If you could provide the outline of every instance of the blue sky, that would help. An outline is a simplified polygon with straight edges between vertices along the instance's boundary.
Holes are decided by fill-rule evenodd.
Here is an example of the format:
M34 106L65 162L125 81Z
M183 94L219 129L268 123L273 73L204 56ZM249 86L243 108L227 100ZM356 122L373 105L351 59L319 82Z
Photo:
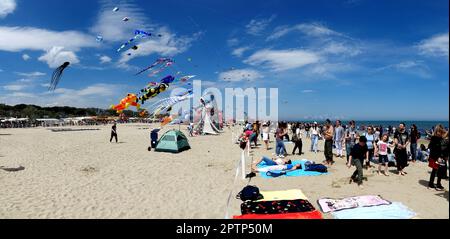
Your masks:
M368 120L448 120L449 110L449 20L447 0L422 1L325 0L319 1L252 1L198 0L186 1L102 0L98 1L86 0L73 1L47 0L38 1L24 0L0 0L0 102L9 104L30 103L46 106L63 105L106 108L110 105L116 103L128 93L136 93L149 82L159 80L146 75L134 76L135 71L152 64L157 57L172 57L177 63L159 76L181 72L203 81L205 87L274 87L279 88L279 116L283 119L313 119L334 118ZM118 47L132 37L135 28L162 35L141 42L137 51L130 50L132 55L115 52ZM66 71L56 91L49 94L47 89L53 69L67 60L73 63ZM103 36L104 41L100 43L95 40L97 35ZM120 8L119 13L111 11L116 5ZM121 21L124 16L131 18L128 22Z

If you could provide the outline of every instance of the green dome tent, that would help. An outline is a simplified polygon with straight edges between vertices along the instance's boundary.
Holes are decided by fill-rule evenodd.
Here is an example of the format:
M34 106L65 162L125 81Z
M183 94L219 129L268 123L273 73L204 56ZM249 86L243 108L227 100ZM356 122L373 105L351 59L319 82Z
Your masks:
M179 153L183 151L188 150L191 148L188 142L187 138L181 131L175 130L170 130L164 134L158 142L155 151L160 152L162 152Z

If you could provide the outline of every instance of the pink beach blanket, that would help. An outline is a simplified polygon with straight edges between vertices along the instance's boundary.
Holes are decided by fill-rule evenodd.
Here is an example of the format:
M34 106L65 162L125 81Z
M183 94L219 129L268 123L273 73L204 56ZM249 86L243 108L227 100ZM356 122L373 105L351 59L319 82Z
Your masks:
M369 195L364 196L360 196L352 197L341 199L337 199L323 198L318 200L318 203L321 209L324 213L339 211L341 210L362 207L369 207L373 206L388 205L392 203L386 200L384 200L381 196Z

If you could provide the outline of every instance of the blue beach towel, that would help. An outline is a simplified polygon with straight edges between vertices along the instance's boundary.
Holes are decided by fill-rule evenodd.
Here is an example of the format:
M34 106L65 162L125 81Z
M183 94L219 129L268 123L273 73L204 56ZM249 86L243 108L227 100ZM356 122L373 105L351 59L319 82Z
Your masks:
M397 202L393 202L392 204L388 205L384 205L369 207L362 207L333 212L332 214L335 219L410 219L415 217L416 213L412 211L407 207L401 203Z
M305 167L305 164L306 160L293 160L292 163L294 165L300 164L302 165L302 169L288 172L287 173L280 176L281 177L291 177L310 176L316 176L325 175L328 173L323 173L312 171L304 171ZM268 176L266 172L261 172L260 175L263 178L275 178L271 176ZM263 168L268 166L263 162L262 162L256 166L259 168ZM270 171L273 173L278 176L278 175L282 173L282 171Z

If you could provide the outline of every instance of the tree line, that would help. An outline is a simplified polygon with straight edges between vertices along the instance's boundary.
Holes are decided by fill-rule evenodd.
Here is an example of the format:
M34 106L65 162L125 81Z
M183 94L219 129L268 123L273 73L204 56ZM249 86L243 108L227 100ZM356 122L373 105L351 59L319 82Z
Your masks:
M79 108L66 106L44 107L33 105L21 104L13 106L2 104L0 104L0 118L6 118L10 117L21 118L28 118L32 120L42 118L54 118L59 119L64 118L79 117L94 116L107 117L118 116L117 112L113 110L109 109L89 108ZM130 117L138 117L138 112L130 111L124 111L125 116Z

